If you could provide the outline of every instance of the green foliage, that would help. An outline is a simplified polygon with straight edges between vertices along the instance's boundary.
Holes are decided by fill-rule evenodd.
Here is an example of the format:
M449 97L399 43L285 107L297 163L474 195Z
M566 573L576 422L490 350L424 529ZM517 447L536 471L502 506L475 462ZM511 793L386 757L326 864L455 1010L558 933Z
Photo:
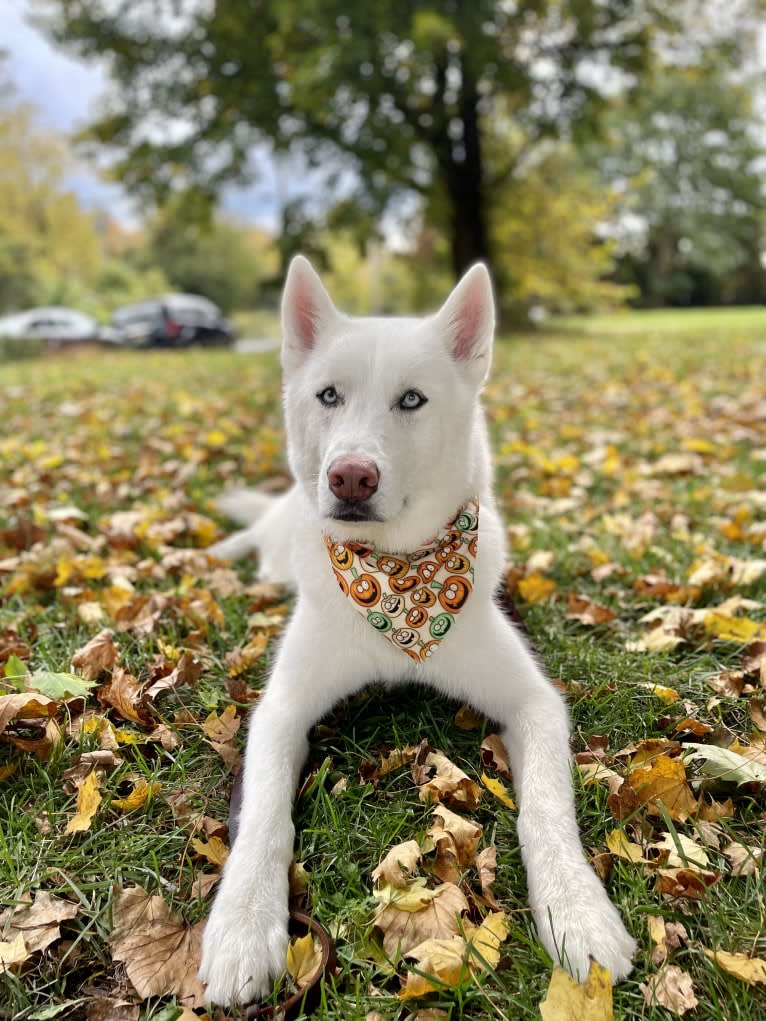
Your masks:
M766 196L759 159L764 155L754 112L754 85L741 75L735 82L728 67L712 54L701 66L667 67L659 71L630 103L618 102L608 122L608 142L591 150L590 157L608 187L616 182L622 186L617 219L631 213L639 228L621 238L622 259L621 276L639 285L643 304L710 304L740 301L755 303L766 298L766 273L759 264Z

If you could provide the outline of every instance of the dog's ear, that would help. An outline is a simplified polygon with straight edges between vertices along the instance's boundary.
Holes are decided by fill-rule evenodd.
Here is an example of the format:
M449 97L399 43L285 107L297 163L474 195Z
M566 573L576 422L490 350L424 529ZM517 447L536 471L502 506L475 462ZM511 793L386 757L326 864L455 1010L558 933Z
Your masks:
M484 263L477 263L465 273L436 316L436 324L446 341L453 358L472 372L483 379L488 371L495 324L494 300L490 275Z
M305 257L298 255L292 259L288 271L282 297L281 314L283 338L282 359L285 370L299 365L315 346L320 333L339 314L316 272Z

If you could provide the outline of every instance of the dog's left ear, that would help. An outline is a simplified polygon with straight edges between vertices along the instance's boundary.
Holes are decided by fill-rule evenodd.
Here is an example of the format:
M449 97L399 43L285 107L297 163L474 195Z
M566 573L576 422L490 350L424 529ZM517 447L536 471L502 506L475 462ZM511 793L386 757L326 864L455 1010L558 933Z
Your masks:
M491 279L484 263L477 263L465 273L435 317L437 326L446 340L453 358L483 380L489 369L495 322L495 310Z

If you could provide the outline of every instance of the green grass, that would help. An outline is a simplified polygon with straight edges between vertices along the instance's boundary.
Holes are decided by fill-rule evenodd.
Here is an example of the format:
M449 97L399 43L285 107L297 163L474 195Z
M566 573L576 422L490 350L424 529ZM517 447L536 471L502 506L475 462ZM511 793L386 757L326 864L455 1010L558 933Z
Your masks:
M498 491L511 528L511 560L518 566L540 550L554 554L548 574L558 585L553 600L520 607L546 670L569 688L575 752L594 734L609 735L609 750L668 733L668 718L689 715L746 741L753 731L745 699L712 700L706 677L740 662L741 646L699 639L661 656L626 652L625 642L643 632L640 616L661 603L636 591L635 580L660 570L681 583L707 547L741 558L766 557L760 535L766 467L766 312L635 313L572 324L557 333L500 340L486 397L498 470ZM60 558L50 508L74 504L85 516L82 528L97 539L108 514L137 507L166 521L189 509L213 516L212 498L229 480L251 484L284 470L277 356L192 351L179 354L109 352L7 365L2 368L0 456L0 529L30 517L40 522L54 567ZM225 623L206 626L202 680L157 698L158 713L182 738L172 753L155 743L122 746L124 764L103 774L103 803L88 833L63 833L76 801L63 776L95 738L66 738L47 762L6 742L0 744L0 765L16 763L16 772L0 783L0 909L40 887L80 903L80 913L62 926L62 939L31 960L22 973L0 976L0 1017L26 1019L50 1005L71 1003L58 1017L84 1018L88 997L127 986L108 949L113 888L138 883L161 895L191 924L206 915L209 904L193 897L191 885L202 866L172 811L167 795L184 790L205 814L225 820L231 779L196 725L177 726L173 717L184 709L197 721L227 705L225 654L248 636L249 596L219 597ZM313 732L308 766L320 772L296 805L297 856L310 872L309 898L317 919L338 935L339 974L324 992L316 1018L362 1021L372 1009L397 1020L406 1016L395 995L399 985L371 954L371 871L391 844L424 834L430 820L406 769L390 773L375 787L360 780L359 766L384 750L426 738L474 777L481 772L478 748L484 731L465 733L454 725L455 704L413 688L390 701L374 686L338 708ZM653 970L646 915L682 920L692 939L670 959L691 973L699 1002L697 1021L749 1021L766 1013L766 992L726 976L702 953L702 946L766 956L763 877L733 878L715 849L710 857L724 875L699 905L665 901L655 890L655 874L616 860L608 888L639 944L634 975L614 992L615 1018L659 1021L670 1016L662 1007L644 1007L640 985ZM550 978L550 963L534 938L512 813L487 797L475 815L498 848L497 895L509 913L512 928L496 973L484 986L435 995L426 1002L454 1019L535 1019ZM0 575L0 633L13 622L31 647L30 668L67 669L71 655L102 625L85 625L77 615L78 599L101 600L108 579L86 579L56 586L50 571L25 590L8 594L9 571ZM178 612L162 619L152 635L117 634L125 663L142 680L161 647L188 643L194 627ZM606 832L615 827L604 786L578 784L578 811L585 848L604 852ZM139 590L179 596L185 583L181 574L152 575L149 565L163 562L157 543L145 538L137 549L122 554ZM763 846L763 791L732 790L737 813L722 825L732 838ZM617 613L616 624L589 629L565 617L568 592L586 594ZM655 475L650 466L700 440L709 442L696 474ZM110 805L138 776L161 783L160 793L141 811L125 816ZM620 565L624 573L594 582L588 549ZM141 1018L171 1021L170 999L149 999L142 1006ZM676 686L684 700L667 707L641 684L648 682ZM733 593L724 587L699 593L696 605L714 605ZM632 822L664 832L662 820L641 812ZM766 577L740 594L765 602ZM262 684L266 663L245 675L249 685ZM188 530L173 541L181 547L196 542ZM252 579L253 564L242 564L241 578ZM726 525L737 519L747 526L741 534ZM330 793L341 777L348 781L341 794ZM746 615L764 621L760 606ZM691 821L678 831L693 836Z

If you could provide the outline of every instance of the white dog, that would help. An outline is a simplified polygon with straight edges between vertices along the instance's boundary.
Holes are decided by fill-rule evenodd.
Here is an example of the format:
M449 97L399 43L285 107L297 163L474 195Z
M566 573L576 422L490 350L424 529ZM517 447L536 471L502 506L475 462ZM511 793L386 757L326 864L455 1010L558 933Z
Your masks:
M221 543L213 552L232 558L259 547L262 579L292 584L299 595L269 681L250 722L239 830L205 929L200 973L212 1002L249 1002L266 995L284 969L288 932L288 874L294 839L291 808L311 726L338 702L372 680L422 683L466 702L502 724L519 805L518 830L537 932L548 953L582 980L593 957L609 969L615 982L629 974L635 944L582 851L574 810L567 710L519 635L493 600L504 566L504 525L494 503L488 438L478 395L489 371L494 327L493 295L487 269L477 264L463 277L438 313L423 319L353 318L338 312L308 261L296 256L290 267L282 300L284 395L289 460L296 484L282 497L253 496L243 502L240 517L266 511L252 528Z

